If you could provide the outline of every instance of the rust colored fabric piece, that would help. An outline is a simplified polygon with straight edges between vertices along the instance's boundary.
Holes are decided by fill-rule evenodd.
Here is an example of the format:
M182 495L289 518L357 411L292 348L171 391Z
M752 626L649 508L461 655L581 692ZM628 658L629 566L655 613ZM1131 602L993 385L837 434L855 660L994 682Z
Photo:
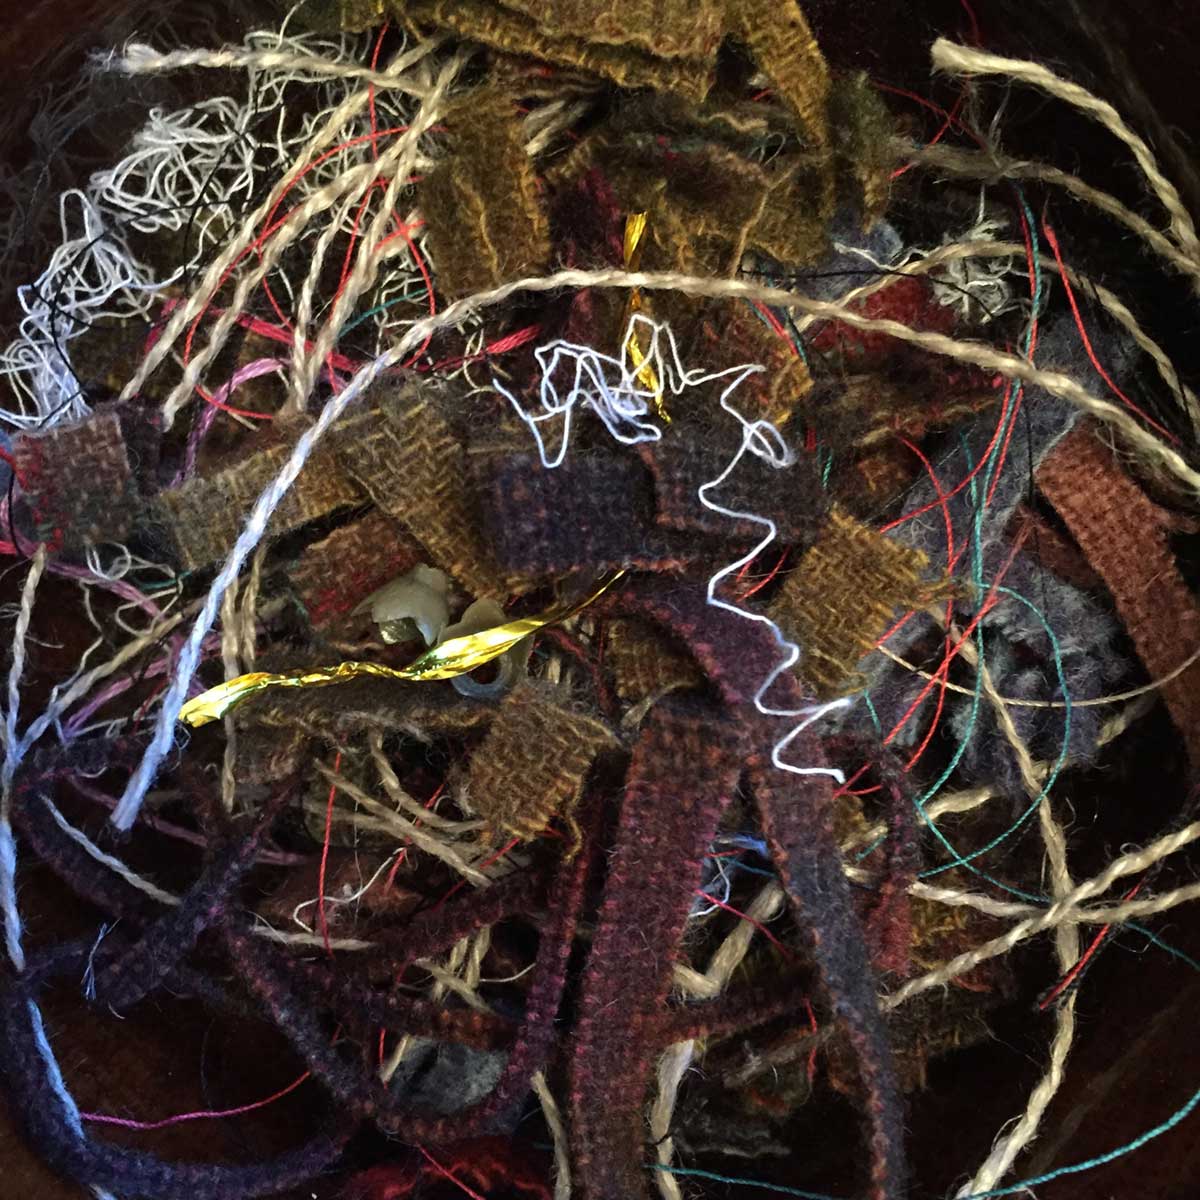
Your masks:
M350 613L361 600L386 583L412 569L423 557L423 551L381 512L373 511L308 547L291 573L291 582L314 628L325 629Z
M707 91L715 67L716 53L722 33L717 5L710 0L671 0L642 8L615 8L606 0L554 0L548 4L520 0L505 4L490 0L387 0L396 16L410 26L441 28L495 48L599 75L623 87L678 91L699 98Z
M425 176L417 188L439 292L451 300L543 271L551 256L548 220L539 203L538 184L531 160L525 151L517 109L517 98L488 86L471 92L447 112L446 122L452 133L452 153Z
M465 447L457 431L436 406L436 393L413 386L381 393L369 408L330 436L342 464L382 511L397 521L430 553L431 563L447 571L475 597L505 598L509 589L483 538L470 488L466 486L467 464Z
M784 632L801 647L803 677L821 697L833 696L852 687L857 662L875 647L896 612L918 607L932 599L936 588L922 577L929 565L924 553L899 545L835 507L824 534L789 575L769 610Z
M502 701L486 737L471 759L468 786L470 803L495 832L528 840L537 837L558 814L573 824L573 811L582 793L587 775L598 752L617 743L612 733L601 722L563 707L531 684L517 687Z
M623 1200L644 1195L647 1128L643 1111L653 1052L652 1031L666 1005L675 955L701 878L702 865L741 770L742 743L734 722L711 704L673 697L654 708L633 753L604 895L581 988L578 1019L570 1053L568 1104L576 1187L583 1200Z
M1167 539L1169 518L1143 492L1089 426L1081 425L1060 442L1039 468L1035 481L1045 498L1055 507L1091 565L1107 586L1142 663L1153 680L1167 675L1200 646L1200 611L1179 572ZM1193 766L1200 766L1200 664L1196 664L1159 689Z
M173 536L182 563L189 570L200 570L228 554L241 532L247 516L263 490L274 480L293 450L290 444L276 444L211 477L196 479L182 487L161 494L153 504L156 514ZM333 512L363 503L363 493L339 467L330 451L317 449L279 504L269 524L267 537L277 537Z

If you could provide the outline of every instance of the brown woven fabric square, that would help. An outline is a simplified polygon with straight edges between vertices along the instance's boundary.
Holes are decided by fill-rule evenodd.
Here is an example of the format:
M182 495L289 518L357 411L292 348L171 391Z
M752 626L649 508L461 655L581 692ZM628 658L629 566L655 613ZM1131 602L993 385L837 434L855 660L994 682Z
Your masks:
M635 703L679 689L701 686L704 678L700 668L681 646L674 645L654 627L634 619L617 619L608 626L605 647L605 661L612 676L617 694L624 702Z
M479 514L467 482L466 451L458 432L436 407L437 392L414 385L379 392L371 406L331 433L334 451L345 468L384 513L398 522L429 552L430 563L448 572L475 597L504 598L509 589L481 533Z
M382 513L374 511L308 547L291 573L291 581L315 628L325 628L352 611L358 602L386 583L412 569L424 556L424 551Z
M660 442L640 446L641 456L653 474L658 525L674 530L703 533L718 538L753 542L764 537L767 527L755 521L725 516L706 507L699 497L699 488L721 476L737 451L737 443L723 444L711 435L703 438L674 430ZM782 542L808 548L820 533L829 505L818 474L814 456L801 452L791 467L775 469L753 454L746 453L727 480L704 494L713 503L730 510L752 514L772 521Z
M539 202L537 178L525 149L513 96L489 87L472 92L448 112L445 120L452 132L452 153L425 176L417 189L439 291L450 300L543 271L550 258L549 226Z
M528 684L516 688L502 701L486 737L472 757L468 783L470 804L498 834L530 839L539 835L555 815L570 815L582 791L585 779L598 752L616 744L614 736L601 722L566 709Z
M78 423L53 427L45 433L25 434L15 439L12 452L23 491L32 510L38 538L52 549L78 551L92 543L122 540L130 531L142 506L117 412L99 412Z
M626 87L682 92L699 98L706 92L712 78L721 31L718 6L711 0L668 0L638 9L615 8L605 0L517 0L512 5L482 0L388 0L396 17L410 26L442 28L505 51L584 70Z
M598 452L570 455L559 468L545 469L535 453L472 455L472 468L477 484L485 534L505 571L522 578L555 578L579 569L593 574L614 568L679 569L693 561L701 549L694 538L654 526L654 492L649 472L633 454Z
M896 613L926 604L936 589L921 577L929 563L924 553L898 544L835 507L822 538L803 556L797 569L791 572L770 607L770 615L801 648L800 673L820 698L833 696L853 688L857 662L874 648Z
M278 474L292 452L291 444L278 444L255 454L211 477L201 478L159 496L153 506L173 536L182 562L187 569L199 569L229 554L257 498ZM268 525L268 537L277 537L335 511L363 503L364 495L337 463L331 451L318 447L280 503Z

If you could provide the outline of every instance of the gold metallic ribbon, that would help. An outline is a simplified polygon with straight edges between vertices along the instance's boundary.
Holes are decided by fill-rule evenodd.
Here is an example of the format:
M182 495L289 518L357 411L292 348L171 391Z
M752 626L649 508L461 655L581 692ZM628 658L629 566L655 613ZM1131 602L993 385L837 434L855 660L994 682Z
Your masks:
M670 418L666 411L662 387L652 366L645 358L635 332L630 331L627 343L627 353L636 371L636 378L642 386L653 393L653 403L658 416L666 423L670 424ZM640 266L642 244L649 215L643 211L629 214L625 224L623 254L625 269L636 272ZM641 290L636 288L631 290L626 313L626 325L633 314L642 310Z
M477 633L451 639L433 647L407 667L397 669L369 662L345 662L329 667L302 669L276 674L260 672L245 674L212 688L185 704L179 719L194 728L222 718L251 695L273 688L297 688L325 686L367 676L406 681L445 679L470 672L505 653L524 638L544 627L570 618L591 604L612 586L625 572L617 570L583 599L561 603L538 615L517 619Z

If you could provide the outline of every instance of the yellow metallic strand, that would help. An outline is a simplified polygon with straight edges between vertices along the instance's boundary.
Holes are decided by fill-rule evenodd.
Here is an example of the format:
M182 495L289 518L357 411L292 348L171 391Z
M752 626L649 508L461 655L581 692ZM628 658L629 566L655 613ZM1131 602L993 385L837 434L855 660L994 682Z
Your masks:
M635 334L631 331L627 344L627 353L635 369L635 377L642 386L653 393L653 402L658 416L666 423L670 424L670 417L666 411L662 388L653 367L647 362ZM645 211L630 213L625 223L623 253L626 270L638 270L640 266L642 243L647 225L648 215ZM642 310L641 290L636 288L631 291L627 306L626 323L631 315Z
M248 697L272 688L320 687L368 676L411 682L446 679L470 672L502 655L527 636L546 626L569 619L591 604L620 579L624 572L618 570L582 600L561 603L539 615L517 619L481 632L452 639L433 647L407 667L393 668L370 662L345 662L327 667L302 669L276 674L259 672L242 675L210 689L187 703L180 712L180 720L192 727L199 727L222 718Z

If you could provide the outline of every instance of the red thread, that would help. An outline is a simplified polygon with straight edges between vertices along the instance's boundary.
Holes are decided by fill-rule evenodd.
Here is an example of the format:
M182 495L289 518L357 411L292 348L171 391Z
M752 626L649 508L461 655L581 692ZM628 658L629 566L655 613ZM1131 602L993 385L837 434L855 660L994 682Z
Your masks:
M479 1194L434 1158L423 1146L418 1146L417 1149L437 1172L453 1183L474 1200L486 1200Z
M1112 379L1097 357L1083 321L1068 275L1056 234L1047 221L1043 219L1043 230L1060 270L1060 277L1085 351L1093 367L1111 391L1136 415L1175 444L1179 445L1179 439L1130 400Z
M1039 1003L1039 1009L1043 1011L1051 1005L1079 976L1088 963L1096 954L1112 928L1111 922L1101 928L1085 952L1074 965L1055 986ZM1140 880L1123 898L1123 902L1127 902L1135 897L1145 882Z
M706 901L724 910L755 927L790 960L794 960L795 956L765 925L721 900L702 890L697 889L697 895Z
M88 1122L113 1125L136 1130L150 1131L189 1121L226 1118L242 1115L265 1107L288 1095L311 1077L311 1072L306 1071L295 1080L279 1091L268 1097L239 1107L223 1110L194 1111L154 1121L141 1121L94 1113L80 1113L81 1119Z
M329 792L325 820L324 837L318 875L318 915L323 941L327 954L332 957L333 953L330 941L325 902L325 886L327 866L331 838L332 818L337 784L331 784ZM333 768L335 773L339 770L342 756L340 749L335 756Z

